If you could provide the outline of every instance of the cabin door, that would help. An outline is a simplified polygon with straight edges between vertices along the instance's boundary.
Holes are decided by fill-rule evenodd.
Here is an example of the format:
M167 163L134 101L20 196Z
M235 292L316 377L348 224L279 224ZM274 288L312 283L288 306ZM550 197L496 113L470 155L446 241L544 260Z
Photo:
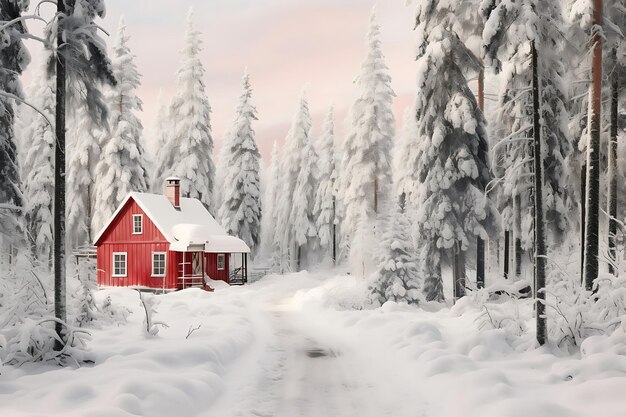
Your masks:
M192 255L192 275L195 276L202 276L202 253L197 252L193 252Z

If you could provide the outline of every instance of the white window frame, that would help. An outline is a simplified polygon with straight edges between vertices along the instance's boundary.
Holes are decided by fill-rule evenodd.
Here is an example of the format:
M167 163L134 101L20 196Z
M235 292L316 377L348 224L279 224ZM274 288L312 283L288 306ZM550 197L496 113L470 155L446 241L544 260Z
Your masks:
M166 277L167 269L167 252L152 252L152 259L151 276L153 277L164 278ZM155 274L155 269L154 271L155 263L155 255L163 255L164 259L163 264L163 274Z
M143 234L143 215L141 214L136 214L132 215L132 234L135 235L139 235ZM139 231L136 231L135 226L135 219L138 218L139 220Z
M112 277L127 277L128 269L128 256L127 252L113 252L112 257ZM122 274L117 274L115 273L116 269L115 267L116 257L117 255L125 257L124 258L124 273Z
M226 257L226 255L224 254L217 254L217 270L225 270L226 262L225 263ZM220 258L222 261L222 265L220 268Z

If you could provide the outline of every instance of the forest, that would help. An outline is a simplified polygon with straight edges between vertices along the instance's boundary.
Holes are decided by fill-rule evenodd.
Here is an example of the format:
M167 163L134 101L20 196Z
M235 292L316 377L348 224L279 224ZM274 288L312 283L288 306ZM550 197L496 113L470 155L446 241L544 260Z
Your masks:
M219 140L213 130L202 52L202 32L191 9L187 15L174 96L161 99L153 127L156 137L146 137L140 115L143 103L136 91L142 83L125 20L110 37L98 26L105 16L105 0L68 0L36 3L25 0L0 0L0 363L7 367L39 362L75 367L96 361L89 356L90 332L105 325L125 323L129 309L98 288L94 262L88 258L95 237L130 191L160 194L166 177L179 177L183 196L199 199L230 235L240 237L252 250L254 266L287 281L298 272L345 274L363 290L356 310L384 309L397 304L425 311L476 312L476 332L504 330L515 348L527 351L546 345L560 354L577 355L588 338L607 337L613 347L626 342L625 184L626 92L626 0L410 0L405 12L414 16L415 53L407 61L416 60L415 96L400 125L393 111L395 95L380 33L394 28L380 25L375 10L363 25L366 50L352 87L355 95L342 134L338 133L337 109L329 107L320 129L315 129L306 90L295 104L290 129L274 141L270 160L263 161L254 129L259 113L255 105L254 73L242 70L241 92L228 131ZM22 77L31 60L24 40L36 40L43 57L28 85L22 86ZM139 295L145 311L146 333L155 336L160 325L152 323L158 296ZM27 30L29 20L44 21L43 34Z

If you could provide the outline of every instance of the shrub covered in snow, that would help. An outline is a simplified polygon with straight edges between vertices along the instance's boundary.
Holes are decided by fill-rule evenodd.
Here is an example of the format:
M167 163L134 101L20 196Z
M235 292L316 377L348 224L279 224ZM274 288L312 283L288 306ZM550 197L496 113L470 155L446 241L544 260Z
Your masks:
M372 298L381 305L388 301L403 302L411 304L416 304L421 301L420 284L418 280L418 270L411 238L409 233L410 229L408 219L399 206L394 206L379 224L381 225L381 236L377 253L378 268L371 278L369 287Z

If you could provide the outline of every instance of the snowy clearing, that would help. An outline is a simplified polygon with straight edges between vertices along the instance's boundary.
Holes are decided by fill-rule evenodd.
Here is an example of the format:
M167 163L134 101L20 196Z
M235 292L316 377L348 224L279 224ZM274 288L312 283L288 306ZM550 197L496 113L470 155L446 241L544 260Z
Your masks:
M620 393L626 391L626 357L619 355L624 346L604 350L602 337L587 340L585 357L559 357L546 349L516 352L503 330L476 331L477 309L465 304L430 312L390 302L380 309L358 309L363 303L363 283L351 277L304 272L285 276L270 276L246 287L219 287L215 293L192 289L160 296L155 319L169 324L156 337L147 338L142 331L143 315L136 292L129 289L103 289L96 294L100 300L110 294L114 302L133 310L127 323L92 331L90 347L96 366L85 366L77 370L26 364L20 368L4 367L0 379L0 413L9 416L239 416L395 416L592 416L622 416L626 401ZM190 328L202 326L186 338Z

